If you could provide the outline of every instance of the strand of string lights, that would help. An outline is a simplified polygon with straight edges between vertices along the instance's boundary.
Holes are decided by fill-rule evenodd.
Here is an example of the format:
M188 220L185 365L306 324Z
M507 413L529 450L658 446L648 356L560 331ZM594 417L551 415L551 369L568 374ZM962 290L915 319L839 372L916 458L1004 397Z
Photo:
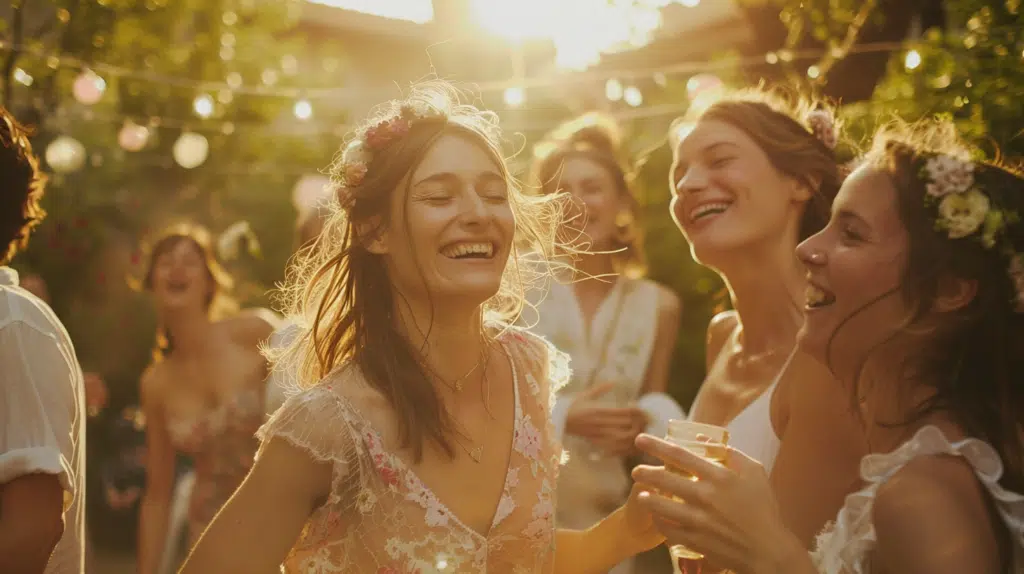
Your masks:
M181 76L175 76L107 64L102 62L86 62L72 56L55 54L30 44L16 45L0 41L0 50L24 52L56 64L60 68L88 70L96 74L142 81L172 87L212 93L229 90L239 95L294 99L325 100L354 96L365 97L392 92L393 88L372 89L345 87L319 87L248 85L224 81L203 81ZM767 64L792 63L819 59L830 52L822 49L792 50L782 49L755 56L720 62L690 61L654 69L600 70L520 77L513 80L481 81L459 81L458 83L472 86L481 93L500 92L510 88L529 89L602 82L614 78L627 81L651 78L657 75L672 76L721 71L737 67L744 68ZM874 42L852 46L845 55L898 51L907 48L907 42Z

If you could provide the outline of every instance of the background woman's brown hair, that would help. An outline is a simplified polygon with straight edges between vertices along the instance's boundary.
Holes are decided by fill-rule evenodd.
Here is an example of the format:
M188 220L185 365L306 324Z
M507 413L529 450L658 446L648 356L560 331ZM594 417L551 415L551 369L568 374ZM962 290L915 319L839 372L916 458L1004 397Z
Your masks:
M561 167L567 159L574 157L586 158L603 167L610 176L626 206L626 210L617 218L616 225L618 233L610 249L617 272L630 277L643 276L647 270L643 247L643 232L638 223L640 218L639 207L633 188L634 174L621 154L621 138L617 124L610 118L598 113L588 113L564 124L552 131L535 148L532 181L544 195L558 193Z

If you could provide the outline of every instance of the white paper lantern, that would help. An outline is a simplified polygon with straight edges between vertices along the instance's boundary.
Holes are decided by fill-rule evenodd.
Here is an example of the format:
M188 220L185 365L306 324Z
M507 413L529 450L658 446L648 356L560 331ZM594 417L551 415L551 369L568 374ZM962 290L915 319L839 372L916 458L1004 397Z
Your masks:
M209 144L207 140L203 135L191 132L185 132L178 138L173 147L173 155L176 162L182 167L188 169L192 169L199 166L204 163L207 158L209 150Z
M300 215L304 215L318 206L329 196L330 190L330 181L327 177L320 175L308 175L301 178L297 183L293 191L293 204Z
M75 80L72 87L73 96L79 102L86 105L92 105L96 103L101 99L106 87L105 80L90 70L84 70Z
M84 146L75 139L69 136L60 136L48 145L45 154L45 158L48 165L57 173L70 173L78 170L82 168L87 158L86 152Z
M121 148L127 151L135 152L144 148L148 141L150 133L147 127L138 125L129 120L125 122L118 135L118 141Z

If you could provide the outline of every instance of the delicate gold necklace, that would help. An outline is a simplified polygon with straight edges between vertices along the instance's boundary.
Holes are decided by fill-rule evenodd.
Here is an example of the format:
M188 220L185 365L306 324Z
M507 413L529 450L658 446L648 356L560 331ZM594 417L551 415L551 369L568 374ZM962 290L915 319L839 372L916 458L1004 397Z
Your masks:
M453 439L470 457L475 463L479 464L483 457L484 448L482 444L477 444L471 448L467 447L457 436ZM490 409L489 402L489 382L487 376L487 364L489 358L484 361L484 370L481 379L481 384L483 388L485 401L485 408L493 421L495 418Z
M485 363L486 348L480 358L466 373L454 381L450 383L441 376L424 361L424 365L430 373L441 382L456 392L461 392L463 389L463 384L481 365Z

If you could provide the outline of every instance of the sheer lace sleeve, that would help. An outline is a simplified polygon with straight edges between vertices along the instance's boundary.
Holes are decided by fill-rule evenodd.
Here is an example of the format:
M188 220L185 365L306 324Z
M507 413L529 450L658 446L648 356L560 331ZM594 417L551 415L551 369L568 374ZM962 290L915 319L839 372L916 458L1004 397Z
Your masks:
M354 495L359 486L359 464L362 444L353 425L352 406L339 391L348 376L343 373L329 377L314 387L289 398L257 432L257 436L265 446L271 439L280 438L304 452L314 460L332 465L332 492L326 504L331 506L355 500L346 495Z
M569 355L560 351L545 339L520 328L510 326L503 337L505 344L513 348L513 355L519 357L523 364L524 378L531 393L539 406L537 417L543 417L543 426L555 451L559 454L559 460L562 464L568 459L562 447L560 434L552 415L558 411L557 399L559 392L568 384L571 374Z

